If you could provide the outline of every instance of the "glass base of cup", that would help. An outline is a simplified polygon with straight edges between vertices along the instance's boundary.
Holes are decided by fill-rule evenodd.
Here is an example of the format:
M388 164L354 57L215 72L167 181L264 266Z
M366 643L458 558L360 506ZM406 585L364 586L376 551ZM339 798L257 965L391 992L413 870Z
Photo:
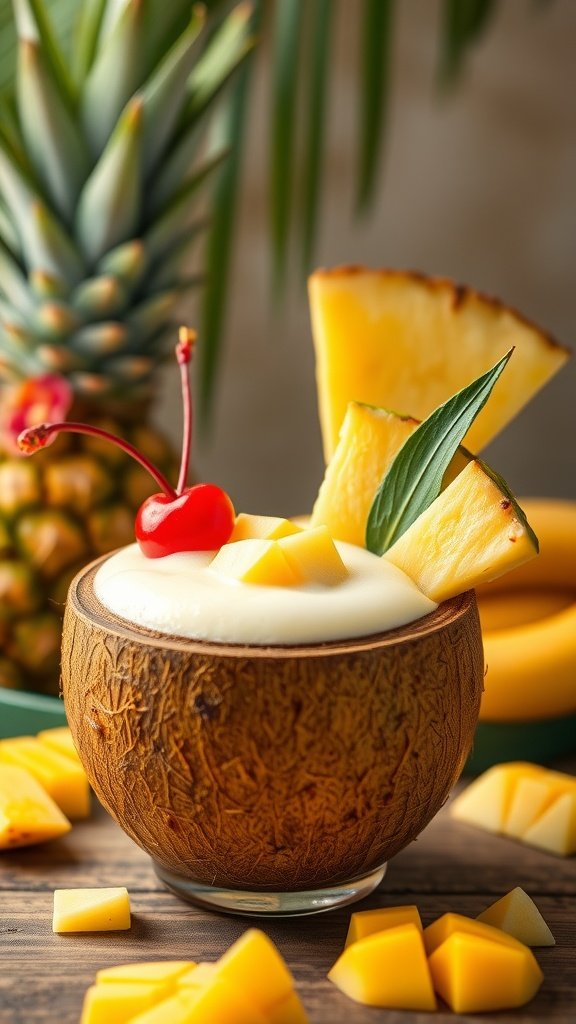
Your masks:
M234 890L216 886L208 886L172 872L153 860L154 870L164 885L178 896L205 909L238 915L280 917L309 915L324 912L356 902L368 896L381 883L386 871L386 863L369 873L325 888L290 892Z

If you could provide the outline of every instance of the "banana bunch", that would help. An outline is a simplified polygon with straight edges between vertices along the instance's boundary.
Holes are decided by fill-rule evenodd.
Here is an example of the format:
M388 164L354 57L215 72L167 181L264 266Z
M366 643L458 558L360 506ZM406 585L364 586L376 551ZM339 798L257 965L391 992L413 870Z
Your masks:
M524 722L570 715L576 713L576 503L546 499L523 499L522 506L540 541L540 556L504 577L482 587L477 590L487 670L480 717L483 722Z

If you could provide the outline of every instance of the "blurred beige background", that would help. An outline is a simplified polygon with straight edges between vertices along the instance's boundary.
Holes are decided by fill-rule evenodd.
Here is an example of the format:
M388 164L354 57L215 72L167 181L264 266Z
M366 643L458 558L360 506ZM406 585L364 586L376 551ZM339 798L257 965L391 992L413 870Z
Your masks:
M495 21L469 59L464 80L456 91L442 98L436 88L439 0L401 0L396 27L395 61L387 151L382 168L382 188L375 208L363 222L354 220L352 186L355 170L355 68L358 2L343 2L335 43L322 225L316 257L318 266L350 262L413 268L452 277L503 298L574 348L576 341L576 5L575 0L553 0L548 5L522 0L501 1ZM297 266L281 312L273 314L269 300L270 264L267 233L268 46L263 43L253 83L253 103L220 383L210 439L195 449L198 473L227 487L239 510L293 514L309 509L323 471L316 409L313 357L305 289L298 281ZM518 494L553 494L576 498L576 359L485 453ZM177 438L180 430L177 375L167 369L156 418Z

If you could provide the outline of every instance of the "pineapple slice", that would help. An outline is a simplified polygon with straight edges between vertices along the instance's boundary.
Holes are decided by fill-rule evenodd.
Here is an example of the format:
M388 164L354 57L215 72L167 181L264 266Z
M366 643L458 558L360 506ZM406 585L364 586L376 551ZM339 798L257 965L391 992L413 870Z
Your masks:
M383 556L404 571L431 600L440 602L497 577L537 554L538 543L521 510L502 481L478 460L472 460L460 474L418 518Z
M499 303L447 280L427 278L417 274L355 267L316 271L309 280L309 292L313 333L316 352L320 416L326 462L331 459L349 400L410 412L422 420L457 391L489 369L510 347L515 347L514 359L486 406L471 427L464 443L476 452L487 444L567 360L570 353L542 331Z
M310 527L325 525L334 539L365 547L366 524L371 506L381 482L397 453L420 422L416 419L355 402L349 402L336 450L326 470L310 520ZM472 457L466 450L460 447L455 454L446 472L443 482L445 486L455 478Z

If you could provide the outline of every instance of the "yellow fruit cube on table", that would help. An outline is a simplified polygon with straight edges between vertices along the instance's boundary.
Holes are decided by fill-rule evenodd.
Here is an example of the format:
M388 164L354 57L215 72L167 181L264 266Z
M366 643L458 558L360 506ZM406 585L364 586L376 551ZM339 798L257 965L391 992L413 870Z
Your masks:
M492 904L478 916L477 920L500 929L528 946L550 946L555 944L555 939L537 907L528 894L521 887L517 887Z
M569 856L576 853L576 792L568 792L563 795L557 797L551 806L541 814L522 836L523 841L545 851L562 856Z
M534 997L542 982L543 975L531 951L520 943L508 944L470 933L454 932L430 954L429 964L435 990L456 1013L488 1012L522 1006Z
M315 583L327 586L335 586L343 582L350 575L326 527L319 526L282 539L278 543L295 574L306 583Z
M33 737L19 737L19 738L0 741L0 763L11 764L24 768L33 775L57 804L65 815L72 820L86 818L90 811L90 794L88 781L85 773L79 762L50 748Z
M98 971L96 977L97 984L135 983L164 984L174 983L196 967L193 961L159 961L157 962L144 962L108 967Z
M239 513L236 517L232 534L229 542L234 542L249 539L277 540L281 538L301 532L302 528L295 523L285 518L244 513Z
M138 1015L165 999L167 992L166 986L132 982L119 982L113 985L94 985L85 994L80 1024L128 1024Z
M21 767L0 763L0 849L10 849L40 843L65 835L71 828L71 824L34 776Z
M213 980L217 971L217 963L204 962L200 962L179 976L177 980L177 985L178 989L190 987L197 988L204 985Z
M364 1005L413 1010L436 1010L436 1002L421 931L415 924L410 923L381 931L351 944L344 951L328 974L329 979L344 993L354 1000Z
M400 925L412 923L422 932L422 924L419 912L415 905L407 905L356 912L352 913L345 943L345 947L368 936L392 927L396 927Z
M478 920L454 913L446 913L424 929L423 938L428 957L454 933L470 934L486 940L520 948L522 944L512 936L498 929Z
M224 544L209 565L211 570L238 582L271 586L292 586L301 582L301 578L289 562L277 541L250 539Z
M259 929L248 929L222 956L218 962L217 976L242 990L250 1001L260 1010L265 1012L291 995L294 985L293 978L286 964L271 940Z
M39 732L36 737L39 742L65 756L69 757L76 762L80 761L72 736L70 728L66 726L52 728Z
M516 762L512 763L496 765L489 769L468 785L464 791L451 803L450 812L451 816L458 820L481 827L488 831L499 833L503 831L513 802L516 785L521 779L528 778L540 779L542 769L527 762Z
M308 1024L308 1017L304 1007L299 997L296 992L292 992L290 995L277 1004L267 1012L266 1016L267 1024Z
M130 1024L188 1024L191 1020L191 1002L189 994L179 991L146 1010L130 1019Z
M93 931L126 930L130 928L130 904L128 892L124 887L106 888L56 889L54 895L53 932L59 933Z

